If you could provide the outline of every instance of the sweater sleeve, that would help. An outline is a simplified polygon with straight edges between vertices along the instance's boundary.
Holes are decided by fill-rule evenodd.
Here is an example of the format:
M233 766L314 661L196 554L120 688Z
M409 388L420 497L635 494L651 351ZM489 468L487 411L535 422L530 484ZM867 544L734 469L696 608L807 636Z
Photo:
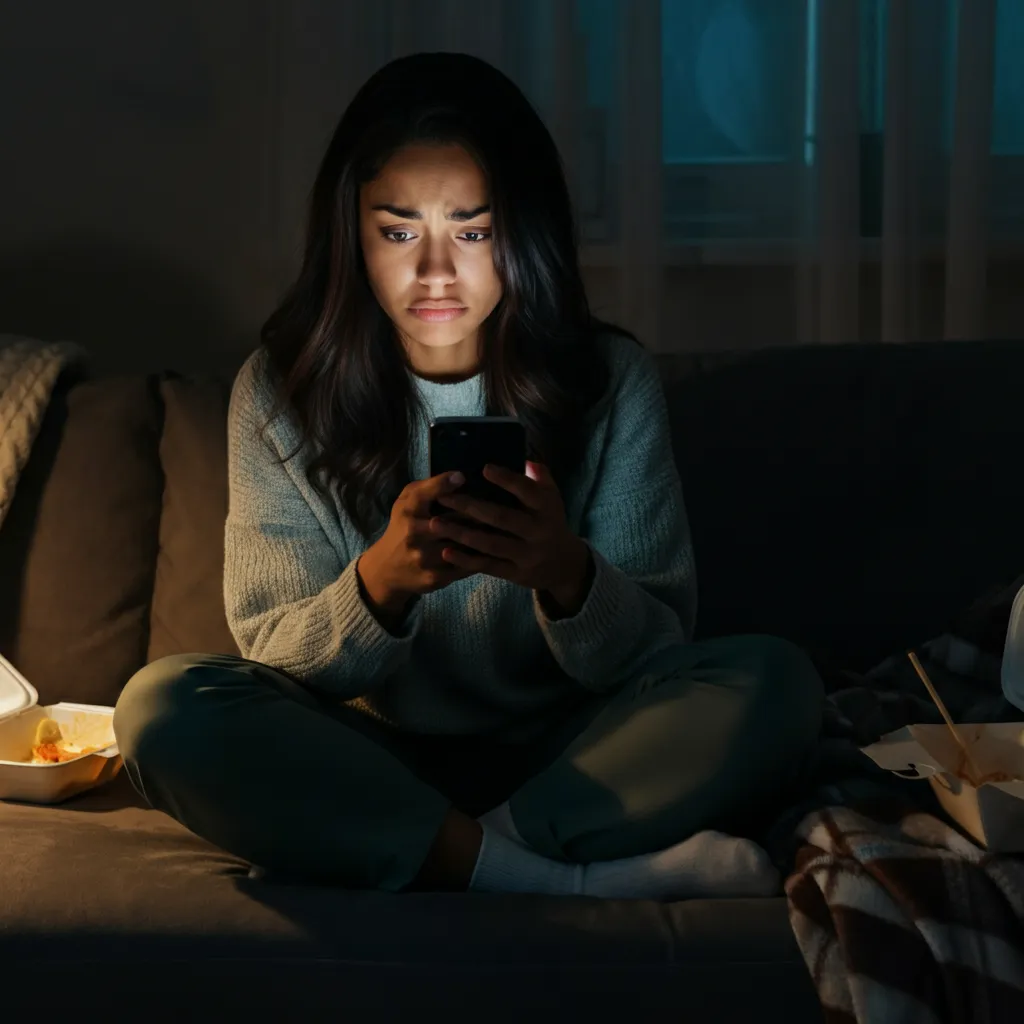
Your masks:
M261 435L274 398L253 357L241 370L233 386L228 417L229 504L225 528L224 598L228 624L243 657L280 669L337 698L345 700L363 696L408 661L421 616L419 601L414 603L394 636L382 627L364 601L356 571L356 558L332 544L319 517L327 515L327 506L306 500L305 464L299 455L282 465L279 454L290 454L294 445L282 445L279 421Z
M533 593L535 615L552 654L567 674L589 689L605 693L641 673L645 664L664 649L691 639L696 613L696 584L691 537L678 472L673 458L666 403L654 360L638 347L623 375L613 406L594 488L584 511L580 535L592 552L595 572L584 605L574 617L549 620L537 593Z

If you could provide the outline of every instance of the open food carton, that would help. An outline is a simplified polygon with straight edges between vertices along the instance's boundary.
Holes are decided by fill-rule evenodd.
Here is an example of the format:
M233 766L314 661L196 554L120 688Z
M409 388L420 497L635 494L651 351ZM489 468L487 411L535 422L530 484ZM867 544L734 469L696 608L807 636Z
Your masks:
M962 749L946 725L911 725L883 736L879 741L861 749L879 766L906 777L928 779L943 809L982 846L994 852L1024 853L1024 722L1008 723L958 724L957 728L981 777L974 773Z
M114 708L92 705L61 703L45 707L38 706L38 694L23 676L0 655L0 799L47 804L57 803L114 778L123 766L113 732ZM40 724L49 719L57 724L59 735L48 722L40 735ZM37 746L40 738L50 741L44 749Z

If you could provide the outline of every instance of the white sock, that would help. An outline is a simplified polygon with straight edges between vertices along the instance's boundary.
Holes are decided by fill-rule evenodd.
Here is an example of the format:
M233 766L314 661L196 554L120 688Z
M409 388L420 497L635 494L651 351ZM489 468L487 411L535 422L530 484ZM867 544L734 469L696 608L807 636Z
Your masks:
M706 829L681 842L658 852L618 860L592 863L585 867L584 890L586 894L611 898L663 899L726 898L769 896L779 893L781 880L766 851L753 841Z
M610 898L666 900L694 898L720 898L775 895L779 890L780 878L765 851L752 841L706 830L659 852L586 865L570 864L546 858L495 829L491 824L483 822L483 840L469 888L478 891L539 893L559 895L587 895Z
M509 803L507 801L475 819L483 826L489 827L504 836L522 845L527 845L518 831L512 817Z

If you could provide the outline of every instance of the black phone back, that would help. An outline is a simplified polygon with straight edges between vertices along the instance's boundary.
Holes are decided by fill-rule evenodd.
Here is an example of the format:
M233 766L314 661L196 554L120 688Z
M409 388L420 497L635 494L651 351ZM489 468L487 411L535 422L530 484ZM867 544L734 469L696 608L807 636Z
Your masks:
M526 451L526 438L524 426L515 417L441 417L430 423L429 438L430 477L445 472L462 471L467 481L457 492L494 503L519 508L521 503L512 494L483 477L482 472L486 464L500 465L520 474L525 473ZM431 515L452 515L452 510L434 502Z

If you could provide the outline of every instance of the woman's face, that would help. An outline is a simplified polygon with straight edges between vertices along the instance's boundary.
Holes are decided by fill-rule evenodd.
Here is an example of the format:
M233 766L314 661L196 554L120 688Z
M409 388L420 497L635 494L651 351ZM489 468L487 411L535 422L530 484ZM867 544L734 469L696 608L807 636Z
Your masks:
M378 302L396 326L415 371L425 377L449 378L468 377L478 371L480 326L501 299L502 289L493 264L489 201L484 174L468 152L459 146L412 144L390 158L377 178L360 188L360 238L370 283Z

